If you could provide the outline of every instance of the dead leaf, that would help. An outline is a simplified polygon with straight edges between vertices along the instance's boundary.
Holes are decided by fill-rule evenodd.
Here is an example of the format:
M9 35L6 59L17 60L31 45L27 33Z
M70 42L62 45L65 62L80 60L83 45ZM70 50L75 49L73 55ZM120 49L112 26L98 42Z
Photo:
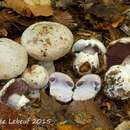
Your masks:
M116 28L122 24L125 18L124 16L120 16L112 22L112 27L115 28Z
M81 122L85 124L85 122L90 126L91 126L92 129L99 128L109 129L113 129L113 127L111 123L108 118L104 115L97 104L92 100L87 100L89 101L84 101L84 102L82 101L72 102L69 107L67 111L66 116L67 118L72 120L76 122L81 124Z
M73 19L73 17L70 12L66 11L59 10L55 10L54 13L53 17L53 21L60 23L69 27L70 28L76 27L77 25L76 21Z
M4 37L8 35L8 34L7 30L3 27L0 27L0 37Z
M124 121L118 125L115 129L116 130L129 130L130 128L130 121Z
M53 97L48 96L45 92L41 92L41 107L40 112L36 115L41 118L52 119L56 119L56 120L58 119L62 121L63 119L64 121L64 112L65 114L64 109L64 105L62 105L56 101Z
M33 0L13 0L13 3L12 0L5 0L6 4L7 7L10 8L19 13L22 15L27 16L32 16L30 15L37 16L51 16L53 14L53 10L51 5L51 1L49 0L42 0L38 2L39 1Z
M57 130L82 130L80 128L74 125L64 124L58 124L57 126Z
M114 3L113 0L100 0L104 3L103 4L107 6L113 4Z

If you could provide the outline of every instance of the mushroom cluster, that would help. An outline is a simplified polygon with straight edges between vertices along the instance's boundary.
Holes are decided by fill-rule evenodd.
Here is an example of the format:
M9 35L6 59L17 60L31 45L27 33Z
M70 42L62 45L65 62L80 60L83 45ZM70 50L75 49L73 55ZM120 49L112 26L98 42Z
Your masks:
M0 38L0 80L7 80L7 83L1 87L0 92L0 101L15 109L19 110L31 101L37 101L37 99L40 99L40 92L46 92L45 90L49 91L48 95L55 98L59 103L63 103L90 104L90 106L96 106L93 105L94 101L91 102L97 95L101 89L102 85L102 80L100 74L101 72L103 79L104 77L103 91L106 96L111 99L121 100L125 100L130 98L129 93L130 95L130 38L127 37L119 39L110 43L107 49L103 43L96 39L91 39L87 40L81 39L79 40L73 45L74 40L72 32L65 26L61 24L53 22L38 22L28 27L23 33L21 39L21 44L9 39L5 38ZM71 49L75 57L72 63L72 68L80 77L74 84L74 80L68 75L64 73L60 72L55 72L54 61L64 56L69 53ZM28 64L28 54L33 60L37 60L35 64ZM94 112L96 112L100 121L103 121L100 118L99 109L93 108ZM108 69L104 76L104 71L107 67ZM78 117L77 115L76 121L80 122ZM92 112L88 106L87 109ZM105 124L108 121L104 121ZM119 127L115 128L118 130Z
M70 50L72 46L73 42L73 35L69 29L65 26L61 24L53 22L38 22L28 27L23 33L21 39L21 44L18 43L12 40L5 38L0 38L0 80L9 80L0 90L0 97L1 101L16 109L19 109L29 102L32 99L39 99L40 97L40 90L46 88L49 80L49 76L50 74L55 72L55 67L53 61L58 59L66 55ZM35 64L28 64L28 55L35 59L38 62ZM17 79L19 75L20 79Z

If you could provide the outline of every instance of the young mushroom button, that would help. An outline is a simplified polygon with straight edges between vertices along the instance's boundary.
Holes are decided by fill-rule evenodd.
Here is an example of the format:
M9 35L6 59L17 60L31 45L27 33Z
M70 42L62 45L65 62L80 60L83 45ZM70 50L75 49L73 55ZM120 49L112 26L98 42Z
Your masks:
M67 75L63 73L59 72L54 72L56 73L52 73L49 80L50 84L50 95L51 95L57 99L55 100L59 100L58 101L66 103L72 100L73 91L71 90L74 88L74 84L72 79Z
M39 90L40 89L45 88L49 80L49 75L47 71L43 66L39 65L32 65L31 67L26 69L23 74L22 76L25 81L29 84L30 88L30 95L29 93L30 98L38 98L40 97Z
M95 39L85 40L82 39L78 41L73 45L72 51L75 55L75 59L73 63L73 67L79 75L83 75L87 73L95 72L99 72L99 68L101 68L105 62L105 57L106 49L104 45L99 41ZM102 63L102 64L99 63L103 62Z
M19 76L25 69L27 65L28 61L28 58L27 53L23 46L22 46L16 42L6 38L0 38L0 80L9 79Z
M22 35L21 40L22 45L24 46L29 54L29 55L38 60L43 61L51 61L56 60L62 57L67 54L70 50L72 46L73 42L73 35L71 31L65 26L61 24L53 22L39 22L32 25L25 30Z

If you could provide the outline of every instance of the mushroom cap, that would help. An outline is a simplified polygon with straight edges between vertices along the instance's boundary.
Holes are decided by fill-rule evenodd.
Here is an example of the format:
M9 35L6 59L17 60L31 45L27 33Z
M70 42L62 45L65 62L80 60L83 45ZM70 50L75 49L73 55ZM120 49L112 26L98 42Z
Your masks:
M126 66L120 65L117 65L110 67L110 69L106 72L105 77L105 83L104 92L106 95L107 96L110 98L120 100L124 100L129 98L130 86L130 65L124 65Z
M5 38L0 38L0 80L13 78L18 76L19 75L24 71L26 67L28 62L28 58L27 53L23 46L22 46L16 42L12 40Z
M39 22L32 25L25 30L21 38L22 45L24 46L29 54L29 55L38 60L45 61L49 61L56 60L62 57L67 54L70 50L72 46L73 42L73 35L69 29L65 26L61 24L53 22Z
M85 39L81 39L79 40L73 45L72 52L74 52L74 53L83 51L87 49L87 51L88 51L93 48L93 51L97 52L101 54L105 54L106 53L106 49L102 42L98 41L100 40L95 39L83 40Z
M49 82L50 82L50 95L51 95L57 99L55 100L59 100L58 101L66 103L72 100L73 91L71 90L74 88L74 84L72 79L67 75L63 73L59 72L56 72L51 74Z
M81 77L79 81L77 81L75 91L74 89L73 100L77 101L81 101L88 100L95 97L100 90L101 88L101 79L98 75L94 74L86 74L88 75L83 75L85 76Z
M110 66L121 64L125 58L129 55L130 55L130 37L123 37L123 38L110 42L108 47L106 55L107 57L107 61L108 67L112 67Z
M27 68L24 72L22 76L23 78L29 85L32 89L39 89L45 87L45 84L46 86L49 80L49 76L47 71L43 66L39 65L32 65L31 68Z

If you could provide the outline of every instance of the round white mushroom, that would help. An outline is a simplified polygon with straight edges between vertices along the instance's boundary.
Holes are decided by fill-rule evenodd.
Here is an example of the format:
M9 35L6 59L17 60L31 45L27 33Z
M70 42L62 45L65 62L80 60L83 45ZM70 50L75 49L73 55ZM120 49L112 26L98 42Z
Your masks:
M73 42L73 35L69 29L65 26L61 24L53 22L39 22L32 25L25 30L21 38L22 45L24 46L29 54L29 55L38 60L45 61L51 61L56 60L62 57L67 54L70 50L72 46Z
M106 72L105 77L105 84L104 91L107 96L113 99L122 100L128 99L129 98L130 86L130 65L117 65L110 67L110 69Z
M45 88L49 80L49 75L47 71L43 66L39 65L32 65L31 68L27 68L24 72L22 76L25 81L29 84L30 88L30 92L29 97L32 98L38 98L38 99L40 98L39 89Z
M95 74L86 74L88 75L83 75L85 76L81 77L79 81L77 81L75 91L74 89L73 100L78 101L83 101L91 99L95 97L100 90L101 88L101 80L99 76Z
M67 75L63 73L57 72L53 73L52 73L49 80L50 84L50 95L51 95L57 99L55 100L59 100L58 101L66 103L72 100L73 91L71 90L74 88L74 84L72 79Z
M27 53L23 46L22 46L16 42L12 40L5 38L0 38L0 80L13 78L18 76L24 71L26 67L28 62L28 58Z
M73 64L73 68L77 71L78 74L83 75L87 73L96 72L94 71L99 72L99 70L101 67L100 63L101 63L101 59L102 61L103 59L102 63L103 61L104 63L104 55L105 57L106 50L105 46L100 41L95 39L85 40L82 39L78 41L73 45L72 51L75 55L75 59ZM100 58L101 57L102 57L102 59ZM100 55L100 57L99 56Z

